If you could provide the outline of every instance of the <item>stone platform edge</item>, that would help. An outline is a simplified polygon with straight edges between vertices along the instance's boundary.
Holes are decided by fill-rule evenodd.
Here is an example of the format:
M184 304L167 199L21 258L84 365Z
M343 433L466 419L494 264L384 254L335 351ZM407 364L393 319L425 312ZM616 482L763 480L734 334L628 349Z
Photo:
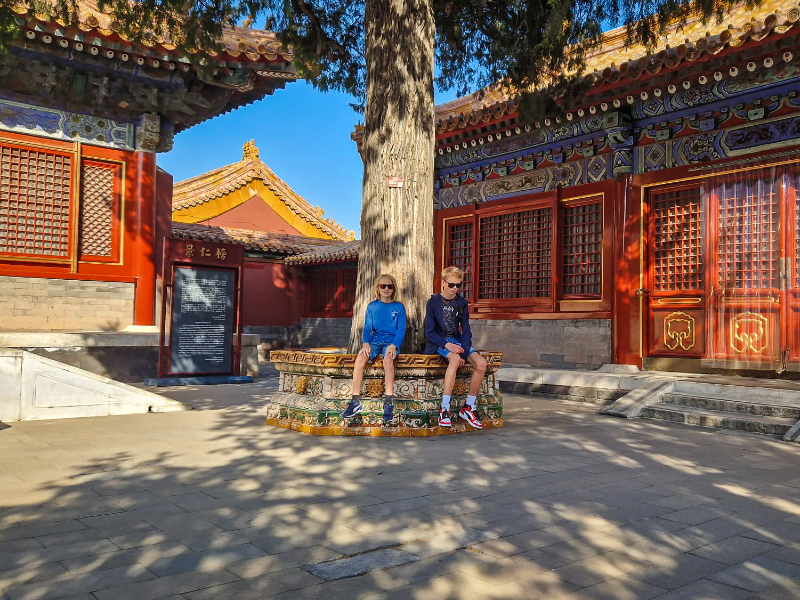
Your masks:
M352 396L352 373L357 354L341 354L337 349L317 349L313 350L276 350L269 354L280 375L278 389L267 404L266 424L312 435L395 437L424 437L480 431L503 426L502 397L496 385L495 374L502 365L502 353L481 351L488 364L477 398L476 413L482 416L483 429L474 429L462 420L455 420L451 428L439 427L437 422L447 361L438 355L406 354L399 356L395 363L395 386L393 391L396 422L388 427L382 425L383 369L381 363L366 366L361 392L362 403L368 411L362 413L364 421L344 421L341 416ZM459 369L453 389L454 414L466 398L472 366L465 366Z
M338 426L312 425L295 421L291 419L269 418L265 419L267 425L279 427L311 435L326 436L359 437L433 437L441 435L447 435L478 432L503 427L503 418L482 420L483 429L476 429L464 423L457 423L449 427L422 427L418 428L408 427L360 426Z

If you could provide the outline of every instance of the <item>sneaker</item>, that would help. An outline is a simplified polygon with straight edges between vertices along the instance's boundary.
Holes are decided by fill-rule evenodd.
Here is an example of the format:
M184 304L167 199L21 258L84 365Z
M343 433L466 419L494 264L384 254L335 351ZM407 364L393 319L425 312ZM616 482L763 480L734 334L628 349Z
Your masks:
M448 409L443 409L441 406L439 412L438 425L441 427L451 427L451 420L450 413Z
M351 401L342 415L342 418L348 419L354 417L362 411L362 407L359 401L355 400L351 400Z
M383 423L385 427L391 424L393 419L393 406L392 402L384 402Z
M468 422L473 428L478 429L482 429L482 425L481 423L475 414L472 408L466 405L458 412L458 417Z

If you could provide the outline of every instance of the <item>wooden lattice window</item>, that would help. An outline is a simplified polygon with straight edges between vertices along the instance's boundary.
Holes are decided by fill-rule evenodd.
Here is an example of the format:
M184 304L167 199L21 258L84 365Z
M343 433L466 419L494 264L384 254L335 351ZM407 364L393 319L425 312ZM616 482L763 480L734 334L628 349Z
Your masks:
M80 251L82 259L95 260L115 260L118 254L119 196L119 165L87 161L82 165L81 176L80 235Z
M718 203L718 235L720 266L720 285L725 289L755 290L764 289L773 289L777 287L777 263L779 255L779 196L778 183L775 179L764 177L747 180L720 181L715 190Z
M551 296L551 268L553 213L551 206L518 212L488 216L480 218L479 283L478 297L482 299L544 298Z
M342 275L342 285L343 289L341 299L342 308L345 313L352 314L352 309L355 302L357 278L357 268L349 268L341 271Z
M795 248L794 271L794 283L792 287L800 287L800 177L798 177L795 182L794 203L794 240Z
M699 187L662 191L653 195L651 206L654 228L654 291L683 291L700 290L704 289L703 266L703 242L704 228L703 189Z
M306 290L307 300L305 316L314 317L336 318L352 316L353 305L355 301L357 277L357 269L353 267L342 268L332 265L312 268L306 272Z
M449 225L447 229L446 254L445 266L455 266L464 272L463 286L461 292L462 296L469 300L472 296L472 268L473 234L474 227L472 222L462 222Z
M313 271L309 273L310 309L312 313L336 312L336 298L339 286L337 273L334 271Z
M601 266L603 226L602 221L602 200L592 202L565 206L562 213L563 251L562 292L564 296L599 296L601 292Z
M72 160L71 155L38 149L22 148L0 142L0 253L56 259L68 259L70 255L70 231Z

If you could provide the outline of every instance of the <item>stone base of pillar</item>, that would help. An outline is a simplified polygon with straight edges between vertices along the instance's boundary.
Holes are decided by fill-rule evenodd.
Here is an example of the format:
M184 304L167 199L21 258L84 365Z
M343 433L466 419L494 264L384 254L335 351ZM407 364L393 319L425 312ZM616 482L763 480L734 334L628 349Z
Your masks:
M393 393L394 417L390 427L383 424L384 372L379 360L377 366L366 366L361 393L362 412L352 419L345 420L341 416L352 397L352 373L356 356L331 349L315 351L274 351L269 355L280 374L279 391L274 394L267 406L267 424L314 435L401 437L430 436L478 431L456 416L465 402L472 370L470 366L459 368L451 399L452 427L438 427L438 415L447 362L437 355L400 355L395 364L395 380ZM503 426L502 398L495 375L502 364L502 353L481 351L487 362L487 369L477 398L475 411L485 430Z

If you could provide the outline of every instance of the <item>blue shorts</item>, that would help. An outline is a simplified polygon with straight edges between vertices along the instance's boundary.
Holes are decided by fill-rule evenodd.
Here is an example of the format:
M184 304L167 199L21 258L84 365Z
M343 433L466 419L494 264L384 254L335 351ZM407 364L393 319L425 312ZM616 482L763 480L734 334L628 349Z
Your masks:
M470 346L470 348L460 355L463 360L467 361L470 356L477 351L474 347ZM437 348L437 353L446 359L447 359L450 352L445 347ZM459 341L451 337L446 338L446 343L452 343L463 347Z
M384 355L385 351L388 346L393 345L392 342L370 342L370 353L368 361L371 362L379 355ZM399 349L397 352L397 356L399 356Z

